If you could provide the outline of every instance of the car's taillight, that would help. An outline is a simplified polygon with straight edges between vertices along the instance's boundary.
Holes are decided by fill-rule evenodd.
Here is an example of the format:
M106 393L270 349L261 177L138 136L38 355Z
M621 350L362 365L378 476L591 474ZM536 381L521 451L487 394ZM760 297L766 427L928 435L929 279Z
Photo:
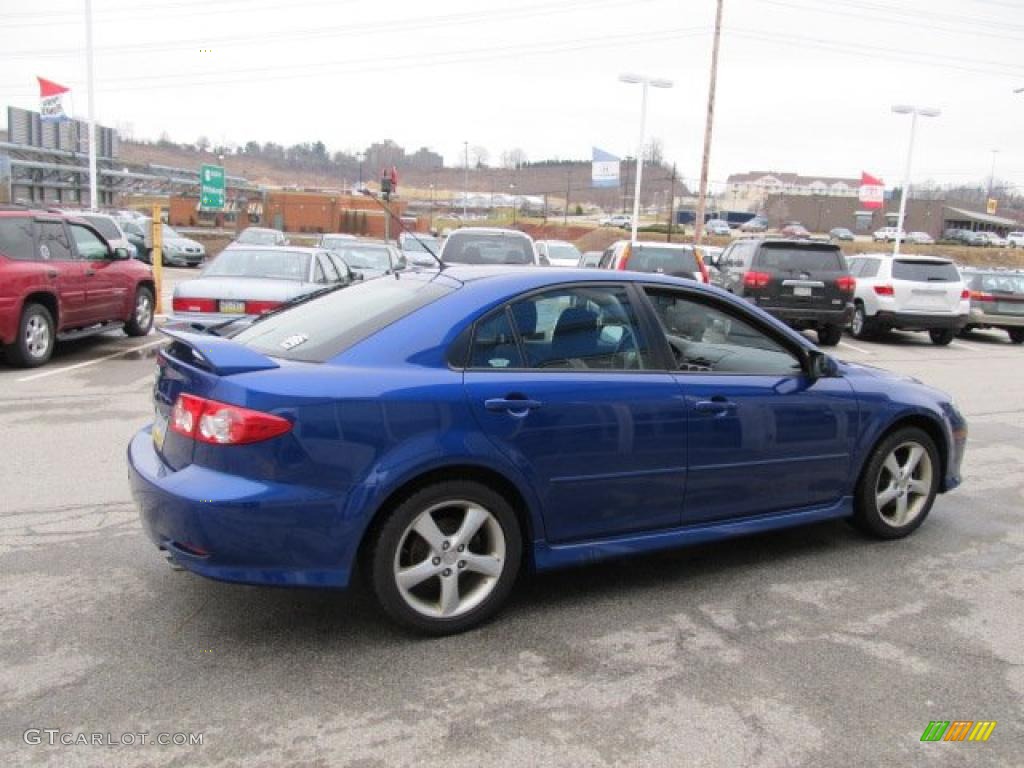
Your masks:
M172 303L173 310L176 312L217 312L216 300L205 298L192 298L174 297Z
M972 300L982 302L994 302L995 298L992 294L980 291L964 291L968 295L964 298L969 298Z
M628 269L627 265L630 258L632 254L632 249L631 244L628 244L624 247L622 256L619 263L618 270L624 270Z
M963 289L960 296L961 300L966 300L970 298L971 298L971 290L970 292L967 288Z
M263 314L280 306L281 302L275 301L254 301L250 300L245 302L246 314L255 315Z
M850 275L845 275L840 277L836 280L836 284L840 292L852 294L855 290L856 286L856 278Z
M873 286L873 289L876 294L880 296L894 296L894 287L891 285L885 284Z
M239 445L264 441L284 434L292 429L292 422L279 416L182 393L178 398L172 411L169 426L175 432L205 443L225 445Z
M743 281L745 287L752 288L762 288L767 286L771 280L771 276L769 273L757 271L749 271L744 274Z

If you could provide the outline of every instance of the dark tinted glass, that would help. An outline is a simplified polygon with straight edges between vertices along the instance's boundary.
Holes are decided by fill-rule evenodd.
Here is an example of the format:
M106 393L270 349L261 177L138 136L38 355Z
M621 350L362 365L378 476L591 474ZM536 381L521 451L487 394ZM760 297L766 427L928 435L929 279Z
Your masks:
M33 246L32 221L27 218L0 218L0 253L9 258L23 260L31 260L35 257Z
M443 260L447 263L480 264L486 265L501 264L534 264L534 256L531 241L524 236L514 234L500 233L474 232L470 229L455 231L449 235L444 246Z
M674 275L684 274L688 276L700 271L694 252L689 249L670 248L645 246L637 246L632 249L632 254L628 260L627 265L628 269L635 271L648 272L656 272Z
M469 366L475 368L522 368L523 364L517 342L506 308L480 322L476 327L471 349Z
M63 224L56 222L39 222L39 255L44 260L66 260L72 258L71 248Z
M405 316L451 292L452 287L428 281L387 278L359 283L260 320L234 337L236 341L270 356L310 362L323 362Z
M103 237L109 240L114 239L120 239L121 235L116 225L111 220L101 216L83 216L83 218L95 227Z
M756 260L757 266L785 271L795 271L812 272L817 270L842 271L845 267L840 251L835 248L801 248L764 246L760 251Z
M960 280L960 276L956 266L948 262L897 259L894 261L892 270L893 278L913 281L928 282L956 282Z
M980 280L980 289L986 292L1003 293L1024 294L1024 275L1019 274L993 273L992 274L976 275L971 285L977 287Z

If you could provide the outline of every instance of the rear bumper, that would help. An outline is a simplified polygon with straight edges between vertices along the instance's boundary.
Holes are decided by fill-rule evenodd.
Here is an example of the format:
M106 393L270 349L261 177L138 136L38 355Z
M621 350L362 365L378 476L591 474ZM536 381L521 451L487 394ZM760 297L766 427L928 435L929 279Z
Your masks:
M969 324L974 325L981 325L999 328L1017 328L1024 327L1024 315L987 313L982 309L972 306L969 316Z
M870 322L877 327L890 329L915 330L951 329L957 331L961 330L968 322L968 315L958 314L923 314L899 312L880 311L870 318Z
M179 253L171 255L164 252L161 257L162 263L170 265L196 266L202 263L205 258L205 254L185 254Z
M253 315L226 313L192 313L185 312L171 314L168 318L168 323L180 323L196 325L204 328L234 320L238 322L240 327L252 322L259 315Z
M253 584L322 587L347 587L356 546L349 540L340 510L343 500L314 488L252 480L192 465L175 473L157 455L148 426L134 436L127 451L131 490L147 535L172 561L197 574L217 580Z
M824 325L833 325L842 327L848 325L853 316L853 304L847 304L841 309L805 307L772 307L758 304L759 307L775 317L792 326L800 328L813 328Z

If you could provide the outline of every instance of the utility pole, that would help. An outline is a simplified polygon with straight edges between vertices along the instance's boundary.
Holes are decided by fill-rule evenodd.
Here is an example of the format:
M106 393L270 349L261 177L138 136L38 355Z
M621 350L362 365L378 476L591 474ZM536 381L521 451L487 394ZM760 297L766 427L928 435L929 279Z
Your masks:
M992 157L992 161L987 196L988 200L992 198L994 190L994 177L996 161L996 157L999 151L998 149L991 149Z
M672 168L671 181L671 188L668 209L669 215L667 231L667 241L672 242L673 227L675 214L674 206L675 196L676 170L676 165L674 161Z
M464 141L464 194L463 217L464 222L467 216L468 194L468 181L469 171L468 148L468 141Z
M87 79L88 113L88 152L90 196L90 209L95 211L99 209L98 201L97 161L96 148L94 78L93 69L92 11L92 0L85 0Z
M717 72L723 8L723 0L717 0L708 99L700 185L695 225L694 240L695 244L700 244L703 236L710 154L716 90Z
M563 220L563 224L567 225L568 214L570 202L571 182L571 173L572 167L570 164L567 171L566 195L565 202L565 208Z

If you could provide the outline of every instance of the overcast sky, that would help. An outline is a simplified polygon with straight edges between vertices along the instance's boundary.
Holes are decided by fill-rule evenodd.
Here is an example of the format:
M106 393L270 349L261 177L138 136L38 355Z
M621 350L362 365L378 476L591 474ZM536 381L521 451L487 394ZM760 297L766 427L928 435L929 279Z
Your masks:
M223 143L324 141L331 151L355 149L387 137L412 150L424 145L442 153L449 165L461 162L462 141L486 146L495 162L503 150L521 146L530 158L589 158L592 144L622 156L636 152L641 89L616 81L624 69L675 80L675 89L650 91L647 133L663 140L667 158L688 178L699 174L715 0L388 0L167 0L161 3L93 0L97 119L143 138L194 142L200 134ZM958 182L987 178L996 148L996 177L1024 189L1024 95L1012 91L1024 85L1024 0L726 0L710 178L758 168L847 177L874 171L892 185L902 178L910 120L889 110L902 102L942 108L942 117L920 121L914 161L914 181ZM0 103L38 109L37 74L71 87L76 116L86 116L84 0L0 0L0 23L5 41L0 53Z

